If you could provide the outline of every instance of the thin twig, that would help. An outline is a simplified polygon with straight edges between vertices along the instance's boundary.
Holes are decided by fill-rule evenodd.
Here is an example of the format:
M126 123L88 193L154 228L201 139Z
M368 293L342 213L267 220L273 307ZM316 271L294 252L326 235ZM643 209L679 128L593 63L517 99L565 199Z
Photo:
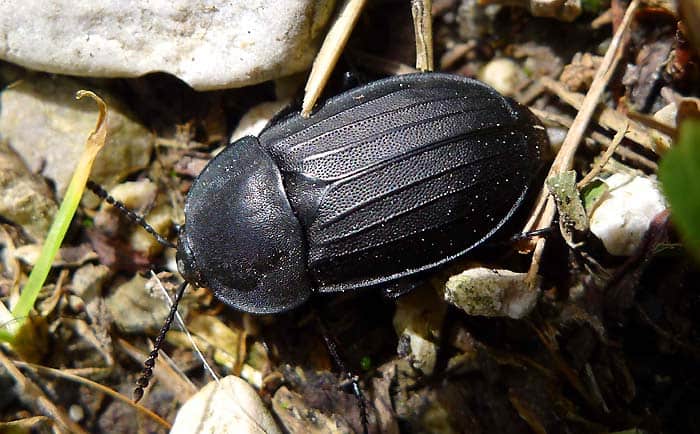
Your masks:
M416 49L416 68L422 71L434 71L433 50L432 23L431 11L432 5L432 0L411 0L411 9L413 17L415 35Z
M626 137L647 149L657 153L657 143L655 143L647 128L636 122L632 121L622 113L606 107L594 107L600 110L595 117L596 121L601 125L616 131L623 129L627 126L627 130ZM546 77L542 77L540 81L547 89L556 94L559 99L577 109L582 110L585 97L581 94L570 91L561 83Z
M515 97L517 101L521 104L525 105L529 105L544 92L545 88L539 81L533 81L527 88L523 90L518 92Z
M613 18L612 9L609 9L602 13L590 23L592 29L596 30L606 25L612 24Z
M627 116L631 119L636 121L648 128L650 128L666 135L670 137L676 137L678 132L676 127L660 120L655 118L653 115L641 113L630 109L627 113Z
M659 169L657 163L639 154L630 148L619 146L614 151L622 158L632 162L636 165L655 172ZM569 129L573 120L566 116L530 107L529 109L540 119L545 123L555 124ZM612 140L601 132L595 131L590 131L589 136L592 140L602 145L607 149L611 144Z
M577 188L581 189L597 176L612 156L624 137L627 129L625 129L617 132L610 145L606 150L602 157L596 162L592 168L577 184Z
M471 40L465 43L459 43L448 49L448 51L443 54L440 60L440 70L446 70L451 68L458 62L466 56L466 54L478 46L478 44L475 40Z
M128 397L108 387L84 377L79 376L69 372L44 366L14 360L14 364L19 367L35 370L37 372L72 381L91 387L104 393L134 408L165 428L170 430L171 424L158 415L142 405L135 403Z

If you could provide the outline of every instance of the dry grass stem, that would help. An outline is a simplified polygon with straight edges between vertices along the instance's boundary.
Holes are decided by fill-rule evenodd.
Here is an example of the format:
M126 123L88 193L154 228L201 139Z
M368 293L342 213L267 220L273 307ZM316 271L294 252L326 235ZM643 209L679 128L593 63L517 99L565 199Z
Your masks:
M612 156L624 137L627 129L619 130L616 134L600 160L596 162L590 171L577 184L577 188L581 189L597 176Z
M615 154L630 162L635 166L654 172L658 169L657 163L641 155L629 148L622 146L618 146L615 150ZM530 109L537 117L546 122L564 127L569 128L573 121L572 119L566 116L530 107ZM602 133L597 131L590 131L588 135L592 140L607 148L611 145L612 141L609 137Z
M110 388L91 380L65 371L39 365L23 362L16 361L10 362L18 373L19 371L14 365L24 368L31 369L41 374L45 374L64 379L76 382L100 391L134 408L160 425L167 429L171 429L171 424L152 411L141 405L134 402L129 398ZM65 415L72 424L68 432L75 433L87 433ZM0 362L5 363L1 360L5 356L0 356Z
M339 57L343 50L353 29L358 17L367 0L345 0L336 19L331 26L315 59L305 88L305 94L303 99L301 115L305 117L309 116L313 107L321 94Z
M0 363L12 377L21 391L18 395L23 396L23 402L34 407L37 412L53 418L63 431L78 434L87 434L87 432L70 418L67 413L53 403L44 393L40 388L24 375L21 372L17 367L25 364L21 362L13 362L0 351Z
M657 147L650 135L648 129L636 122L631 121L627 116L622 113L606 107L601 107L594 118L599 124L612 130L617 131L627 128L626 137L631 140L652 151L657 153ZM579 110L583 108L584 99L584 95L574 92L568 91L563 84L544 76L540 81L547 89L554 93L564 102Z
M431 14L432 4L432 0L411 0L411 9L413 17L416 47L416 69L423 71L434 71L434 65L432 27L432 18Z

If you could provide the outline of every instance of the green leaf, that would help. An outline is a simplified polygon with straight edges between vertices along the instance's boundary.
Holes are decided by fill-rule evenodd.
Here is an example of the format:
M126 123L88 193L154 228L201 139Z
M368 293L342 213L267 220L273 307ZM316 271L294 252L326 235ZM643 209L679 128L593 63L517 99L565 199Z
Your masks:
M668 200L671 208L672 219L683 238L686 246L700 259L700 120L694 119L687 119L681 124L679 139L676 145L666 154L659 167L659 175L664 193Z
M581 192L581 196L583 197L584 207L587 214L590 215L602 197L609 189L608 185L600 179L594 179L583 188Z

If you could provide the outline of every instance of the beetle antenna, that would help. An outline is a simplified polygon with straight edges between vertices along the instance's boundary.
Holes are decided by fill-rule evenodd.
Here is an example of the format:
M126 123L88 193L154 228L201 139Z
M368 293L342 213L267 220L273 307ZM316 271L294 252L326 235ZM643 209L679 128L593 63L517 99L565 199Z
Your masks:
M150 225L146 222L144 218L131 210L124 204L113 197L101 186L90 180L88 180L86 186L94 193L109 204L113 206L132 222L140 226L155 238L158 243L166 247L176 249L177 247L171 242L166 239L161 235Z
M144 366L141 377L136 382L137 386L133 393L133 398L134 402L138 402L142 397L144 393L144 389L148 386L150 379L153 374L153 368L157 359L165 337L172 324L174 318L177 312L177 308L187 286L188 282L184 281L177 290L175 298L172 304L168 315L154 343L154 346L148 357L144 362Z

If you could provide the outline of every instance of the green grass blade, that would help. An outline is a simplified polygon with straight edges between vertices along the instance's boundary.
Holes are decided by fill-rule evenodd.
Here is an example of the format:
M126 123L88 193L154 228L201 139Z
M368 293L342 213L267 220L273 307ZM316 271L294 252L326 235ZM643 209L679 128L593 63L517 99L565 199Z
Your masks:
M64 238L79 204L94 161L106 138L106 105L101 99L91 92L87 91L79 91L75 97L91 96L99 105L99 114L96 127L87 140L85 149L76 167L62 202L44 243L39 257L31 272L27 281L23 288L18 301L11 313L17 321L15 326L0 331L0 339L12 342L14 335L13 331L23 324L34 304L49 272L53 261Z

